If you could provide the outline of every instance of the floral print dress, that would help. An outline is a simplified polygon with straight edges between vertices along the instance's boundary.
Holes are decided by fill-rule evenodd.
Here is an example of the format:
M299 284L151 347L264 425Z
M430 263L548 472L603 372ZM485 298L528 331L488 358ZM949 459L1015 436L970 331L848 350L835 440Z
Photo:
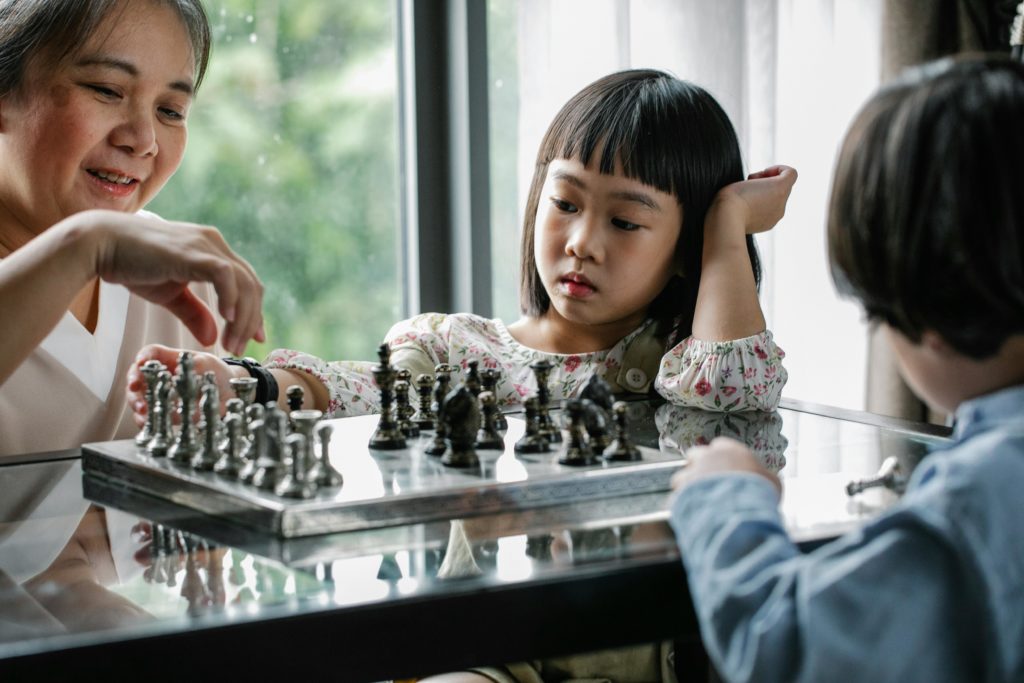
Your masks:
M427 313L395 324L386 336L393 365L410 370L414 379L420 373L433 374L435 364L448 363L465 370L470 361L477 360L480 368L496 368L502 373L495 396L501 406L519 405L536 391L536 380L530 365L539 360L550 360L555 366L548 379L552 402L576 396L593 373L606 378L616 392L648 393L651 387L673 404L721 412L776 409L787 377L781 362L785 354L774 342L768 331L743 339L721 342L708 342L689 337L662 355L660 346L652 345L653 321L647 321L608 350L578 354L556 354L531 349L515 341L502 321L469 314ZM297 351L281 349L271 352L265 363L266 367L298 370L314 376L327 388L330 396L329 415L339 417L378 412L380 397L371 372L375 362L357 361L328 361ZM636 351L644 342L657 353Z

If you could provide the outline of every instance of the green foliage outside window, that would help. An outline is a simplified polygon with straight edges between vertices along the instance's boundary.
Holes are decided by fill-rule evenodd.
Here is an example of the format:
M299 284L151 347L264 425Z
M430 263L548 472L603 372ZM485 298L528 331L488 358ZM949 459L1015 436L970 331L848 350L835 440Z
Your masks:
M189 145L181 168L149 208L168 218L206 223L218 227L231 245L253 265L266 286L265 307L268 344L251 344L246 353L259 358L275 347L298 348L330 359L369 359L390 325L401 317L401 284L399 270L394 2L385 0L212 0L206 4L215 37L210 67L189 118Z

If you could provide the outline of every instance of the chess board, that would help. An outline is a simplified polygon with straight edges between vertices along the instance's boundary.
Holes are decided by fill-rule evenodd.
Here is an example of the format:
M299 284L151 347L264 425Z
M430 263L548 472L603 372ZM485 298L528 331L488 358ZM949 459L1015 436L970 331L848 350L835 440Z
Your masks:
M375 451L366 446L377 425L379 415L327 420L335 428L329 452L330 463L342 474L345 483L339 488L321 490L308 500L287 499L211 472L201 472L146 453L129 440L83 445L83 477L101 479L105 487L119 487L158 498L189 509L284 538L292 538L532 508L570 502L668 490L671 477L683 462L680 455L641 446L641 462L607 462L581 467L558 464L566 445L553 443L551 452L540 454L516 454L512 446L525 433L524 421L509 415L504 452L479 450L480 467L464 469L448 467L423 451L433 437L428 433L410 441L405 450Z

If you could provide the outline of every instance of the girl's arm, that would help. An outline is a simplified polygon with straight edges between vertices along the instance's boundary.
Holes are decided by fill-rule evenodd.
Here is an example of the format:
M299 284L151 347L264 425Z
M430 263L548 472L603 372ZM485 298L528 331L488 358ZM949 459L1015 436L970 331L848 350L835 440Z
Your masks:
M759 302L755 281L746 247L746 235L770 230L784 214L786 202L797 177L796 170L785 166L776 166L751 175L747 180L731 184L720 190L708 211L705 220L702 270L692 327L693 336L704 341L725 341L746 338L764 331L766 326Z

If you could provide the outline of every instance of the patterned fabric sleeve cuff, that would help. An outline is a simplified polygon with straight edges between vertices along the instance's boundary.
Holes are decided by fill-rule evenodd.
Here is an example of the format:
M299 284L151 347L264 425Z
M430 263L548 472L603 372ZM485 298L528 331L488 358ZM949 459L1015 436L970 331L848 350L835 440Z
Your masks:
M343 417L347 415L338 389L331 380L328 363L314 356L297 351L286 349L276 349L269 354L262 365L266 368L271 369L296 370L308 374L324 385L328 391L329 399L327 414L331 417Z

